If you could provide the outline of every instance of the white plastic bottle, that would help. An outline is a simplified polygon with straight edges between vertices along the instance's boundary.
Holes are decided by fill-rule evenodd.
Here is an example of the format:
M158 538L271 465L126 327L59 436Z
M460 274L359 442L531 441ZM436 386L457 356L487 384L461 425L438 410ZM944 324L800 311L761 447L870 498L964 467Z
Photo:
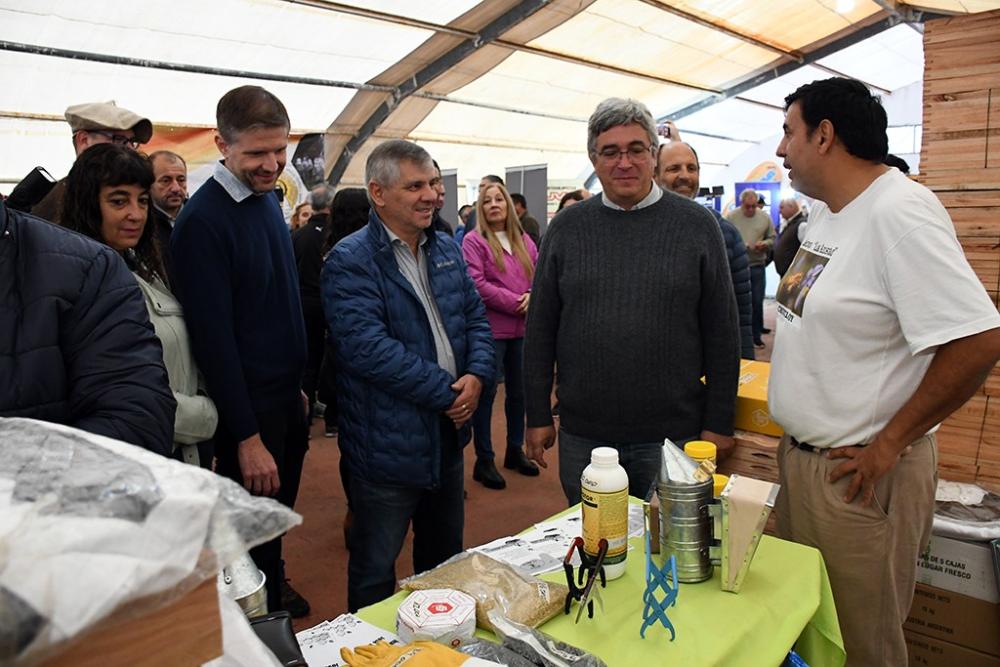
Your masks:
M608 551L604 561L604 566L607 579L619 578L625 572L628 547L628 477L624 468L619 465L618 451L609 447L599 447L592 450L590 465L582 472L581 485L584 550L589 556L596 556L599 549L599 541L602 537L608 541Z

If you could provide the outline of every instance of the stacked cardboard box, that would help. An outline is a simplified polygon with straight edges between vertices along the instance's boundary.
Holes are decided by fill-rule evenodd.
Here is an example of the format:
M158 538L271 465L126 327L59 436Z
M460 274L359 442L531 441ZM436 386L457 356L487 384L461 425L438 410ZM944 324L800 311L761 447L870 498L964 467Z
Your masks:
M991 545L986 542L973 542L934 534L931 539L926 550L918 560L916 578L919 583L981 600L993 604L1000 603L1000 589L994 569ZM996 652L1000 655L1000 624L996 638Z
M734 421L736 429L772 436L780 436L784 433L782 427L772 420L767 401L768 385L770 370L770 362L741 360L736 409Z
M959 665L966 667L1000 667L1000 633L996 632L1000 624L1000 605L923 584L917 584L914 601L904 627L909 653L909 665L921 665L929 667L952 667Z
M1000 11L930 21L925 24L924 41L925 58L921 170L920 181L933 189L949 212L966 256L994 303L999 305L1000 281ZM994 369L982 390L943 424L938 434L941 476L950 480L974 482L1000 492L1000 370Z
M992 560L991 547L986 543L971 542L935 535L918 561L916 591L909 615L904 627L912 665L939 666L963 665L1000 667L1000 594Z
M916 591L909 615L904 627L912 665L939 666L963 665L1000 667L1000 598L989 545L934 535L926 551L918 561Z

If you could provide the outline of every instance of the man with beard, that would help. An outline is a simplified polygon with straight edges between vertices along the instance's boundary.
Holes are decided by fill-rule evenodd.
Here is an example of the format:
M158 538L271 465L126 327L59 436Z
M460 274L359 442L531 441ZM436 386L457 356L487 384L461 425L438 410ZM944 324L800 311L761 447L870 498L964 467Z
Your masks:
M173 283L173 270L169 244L175 222L188 196L187 189L187 164L180 155L166 150L159 150L148 156L154 172L154 182L149 191L153 205L153 216L156 227L155 229L162 260L171 284Z

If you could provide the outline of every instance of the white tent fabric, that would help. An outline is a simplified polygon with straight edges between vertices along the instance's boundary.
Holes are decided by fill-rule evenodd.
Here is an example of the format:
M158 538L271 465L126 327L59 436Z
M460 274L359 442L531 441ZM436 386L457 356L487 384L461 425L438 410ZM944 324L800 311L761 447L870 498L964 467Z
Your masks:
M708 176L780 130L783 97L803 83L839 73L865 81L886 97L922 79L922 37L912 25L897 25L773 79L767 74L833 41L847 38L893 16L918 18L907 3L863 0L774 0L765 11L753 0L527 0L330 1L326 0L87 0L0 0L0 184L4 192L33 166L44 163L56 177L66 173L74 157L61 113L73 103L111 99L152 119L158 126L213 127L216 100L227 90L245 83L263 84L286 102L295 131L328 132L328 173L352 138L355 142L337 168L341 184L361 184L364 158L374 145L388 137L406 137L427 145L444 168L458 168L461 182L514 165L548 164L550 179L581 182L591 171L585 150L586 118L601 99L610 96L635 97L661 118L721 92L726 100L677 119L678 126L697 146ZM1000 8L1000 0L921 0L919 7L950 14ZM892 121L891 141L909 151L919 151L919 124ZM417 80L461 47L473 46L426 80ZM727 89L755 76L763 82L732 97ZM482 32L498 19L509 20L497 34L485 39ZM374 113L383 101L390 106L383 118Z

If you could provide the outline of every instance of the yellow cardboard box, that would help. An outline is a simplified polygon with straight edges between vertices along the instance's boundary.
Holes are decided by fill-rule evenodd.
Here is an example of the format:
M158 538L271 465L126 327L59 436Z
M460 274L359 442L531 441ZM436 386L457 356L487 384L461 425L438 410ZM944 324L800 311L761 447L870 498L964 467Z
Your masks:
M735 428L762 434L780 437L784 433L782 428L772 420L767 403L767 386L770 370L770 363L761 361L741 360L737 401L734 424Z

